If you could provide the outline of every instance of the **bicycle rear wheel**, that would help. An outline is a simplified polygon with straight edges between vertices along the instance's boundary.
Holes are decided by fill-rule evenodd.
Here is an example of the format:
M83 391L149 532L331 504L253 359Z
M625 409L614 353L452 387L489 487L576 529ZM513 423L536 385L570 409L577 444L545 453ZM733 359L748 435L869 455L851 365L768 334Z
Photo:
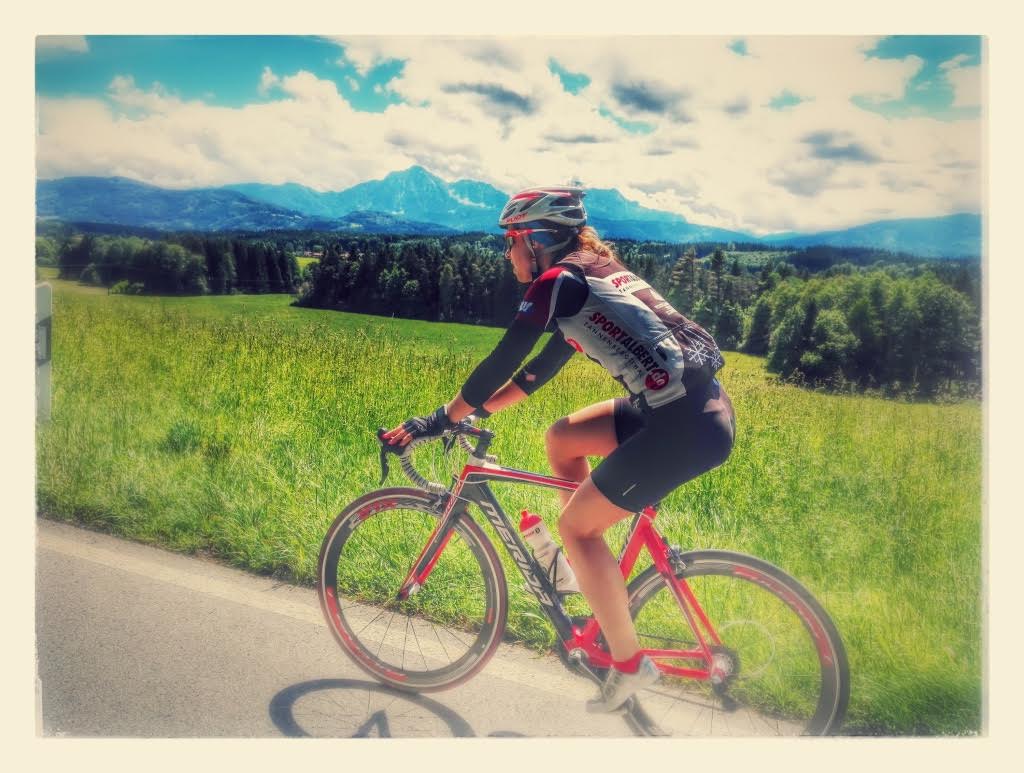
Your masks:
M826 612L803 586L775 566L750 556L722 551L699 551L682 555L683 567L675 576L691 590L697 605L688 604L694 623L689 622L680 603L664 577L651 567L629 585L630 608L642 648L649 651L663 672L662 680L642 697L644 708L673 735L821 735L835 732L843 721L849 697L849 675L845 650L837 630ZM712 651L711 664L701 654L695 626ZM680 672L689 669L711 673L714 678L689 677ZM702 610L720 643L699 623Z
M499 643L505 627L508 603L504 574L497 554L477 524L467 516L460 518L424 584L411 596L399 601L397 592L439 523L437 499L418 489L398 488L373 491L350 504L336 517L323 542L319 556L318 591L321 608L337 641L359 667L382 682L404 690L425 692L446 689L465 681L485 665Z

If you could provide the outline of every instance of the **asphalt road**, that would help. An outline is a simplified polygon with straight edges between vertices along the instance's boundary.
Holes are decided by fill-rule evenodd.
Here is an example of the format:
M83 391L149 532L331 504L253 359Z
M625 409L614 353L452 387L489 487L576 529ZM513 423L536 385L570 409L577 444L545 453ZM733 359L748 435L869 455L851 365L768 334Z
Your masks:
M36 578L37 717L42 735L85 737L252 737L310 736L461 737L495 736L624 738L636 734L623 715L588 714L585 702L597 694L591 682L566 670L556 658L504 643L479 675L452 690L422 695L406 694L378 684L356 668L334 641L321 614L314 590L235 570L208 560L177 554L47 520L38 520ZM744 710L726 713L698 696L655 688L642 692L641 705L662 731L673 736L758 736L792 732L798 729Z
M42 735L82 737L191 737L372 736L419 737L486 736L627 737L633 733L622 717L587 714L584 702L596 693L587 681L566 671L555 658L505 644L480 675L454 690L422 696L401 694L378 685L353 666L328 633L313 590L237 571L207 560L180 555L46 520L38 520L36 591L37 662Z

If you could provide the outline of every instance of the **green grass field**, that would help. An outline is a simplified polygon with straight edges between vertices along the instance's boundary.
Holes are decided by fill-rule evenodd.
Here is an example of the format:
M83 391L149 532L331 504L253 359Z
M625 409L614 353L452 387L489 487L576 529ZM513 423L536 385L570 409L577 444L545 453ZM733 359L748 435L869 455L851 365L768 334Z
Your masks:
M433 409L452 395L501 334L501 330L293 308L287 296L156 298L106 295L54 280L53 420L37 432L38 500L40 512L179 550L209 552L241 567L311 583L321 537L338 510L354 497L377 486L380 476L373 430ZM739 435L729 463L681 488L666 501L658 524L671 540L687 548L727 548L759 555L798 577L830 611L848 646L852 679L848 732L975 734L980 730L982 639L981 552L982 406L913 404L810 392L774 382L760 359L729 352L722 378L737 408ZM618 394L615 384L585 358L576 358L535 398L488 421L499 434L494 448L505 465L546 471L542 437L549 423L583 405ZM507 571L513 591L510 631L539 647L553 635L511 568ZM524 507L541 513L553 529L558 509L554 496L533 488L518 500L495 488L510 513ZM425 466L446 483L450 462L428 449ZM393 471L390 485L405 481Z

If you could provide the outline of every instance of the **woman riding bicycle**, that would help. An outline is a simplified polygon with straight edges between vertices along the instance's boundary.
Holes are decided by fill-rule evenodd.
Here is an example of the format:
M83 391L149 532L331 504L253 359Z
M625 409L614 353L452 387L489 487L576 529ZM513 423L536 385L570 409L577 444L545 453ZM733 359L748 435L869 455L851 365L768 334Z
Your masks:
M614 660L600 698L587 704L592 710L613 711L633 694L658 680L658 667L642 653L628 608L625 582L603 535L615 523L662 499L678 486L723 463L732 449L736 421L729 397L714 376L724 363L712 336L677 312L661 295L620 263L614 250L588 225L580 187L529 188L512 197L502 211L498 225L506 231L506 256L518 281L529 286L513 321L494 351L474 370L456 397L429 416L410 419L383 436L391 443L408 444L413 438L436 435L471 414L484 417L522 401L554 376L577 350L601 364L631 395L587 406L550 426L546 436L547 455L554 475L581 482L575 493L564 492L558 528L580 588L599 623ZM546 329L554 332L545 349L516 373L517 369ZM592 473L587 456L605 457Z

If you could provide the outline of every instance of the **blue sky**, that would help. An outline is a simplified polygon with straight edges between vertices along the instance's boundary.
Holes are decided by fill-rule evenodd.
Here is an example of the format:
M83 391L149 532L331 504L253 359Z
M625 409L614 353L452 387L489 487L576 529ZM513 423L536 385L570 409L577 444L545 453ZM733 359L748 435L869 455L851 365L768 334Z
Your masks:
M137 86L145 88L158 83L170 92L186 100L201 100L215 105L239 107L252 102L283 98L280 93L260 93L260 77L265 67L287 73L303 70L335 83L339 91L356 109L377 112L402 100L383 87L402 72L402 61L384 61L363 74L344 58L344 48L331 41L310 37L274 36L202 36L192 37L150 36L86 36L89 52L77 55L39 54L36 67L37 91L42 96L105 96L111 81L118 75L130 74Z
M976 36L597 38L590 39L361 37L337 39L290 36L91 36L37 39L37 170L45 178L75 174L123 175L171 188L244 182L297 183L332 191L418 163L447 179L481 179L508 191L541 180L577 179L599 187L615 187L645 205L675 211L695 222L759 232L834 227L889 217L928 216L980 208L981 38Z
M281 98L281 94L261 93L258 87L261 73L266 66L277 72L304 70L336 84L339 92L358 110L379 112L403 99L385 87L402 73L404 63L398 59L381 62L362 74L344 56L344 47L333 41L312 37L280 36L86 36L89 52L77 55L39 53L36 66L37 92L44 96L103 96L114 77L128 72L140 88L158 84L186 100L197 99L223 106L238 107L254 101ZM924 64L899 98L879 101L855 97L857 105L893 117L925 114L945 121L977 116L977 108L953 109L953 90L941 64L962 57L965 65L978 66L981 56L980 36L894 36L885 38L865 54L865 58L900 60L918 56ZM571 72L553 57L547 63L569 94L577 95L591 83L586 73ZM605 113L633 131L646 132L649 125L629 120L606 107ZM727 47L741 56L750 56L746 38L736 38ZM786 107L801 99L797 94L782 91L775 106Z
M895 60L917 57L924 61L921 69L908 83L904 94L898 99L875 101L862 99L856 103L868 109L873 109L889 117L904 117L910 115L929 115L940 120L954 120L977 117L978 107L954 107L954 90L949 78L949 72L942 67L944 63L959 62L961 66L978 66L981 62L982 42L980 36L893 36L885 38L867 53L868 58Z
M567 70L553 58L549 62L549 68L558 78L564 89L569 93L575 95L590 84L590 78L582 73L572 73Z

